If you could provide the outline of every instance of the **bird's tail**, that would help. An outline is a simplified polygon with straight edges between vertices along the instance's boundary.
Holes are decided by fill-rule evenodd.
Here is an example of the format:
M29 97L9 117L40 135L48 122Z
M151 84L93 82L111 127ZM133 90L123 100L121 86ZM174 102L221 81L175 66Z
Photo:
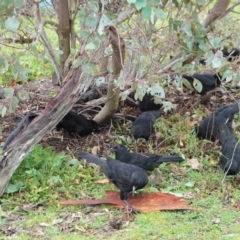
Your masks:
M163 156L160 158L160 162L181 162L185 160L181 157L176 155L170 155L168 156Z
M107 167L106 166L106 161L105 161L98 157L92 154L85 152L81 151L83 152L79 152L78 156L83 158L90 162L95 163L97 165L101 166L103 168Z

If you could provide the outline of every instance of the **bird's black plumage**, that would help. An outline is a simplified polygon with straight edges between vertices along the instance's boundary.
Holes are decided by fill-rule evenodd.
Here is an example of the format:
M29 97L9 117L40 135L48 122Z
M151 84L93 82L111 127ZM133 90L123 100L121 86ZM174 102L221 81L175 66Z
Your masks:
M231 62L238 58L240 54L240 50L239 49L234 47L234 48L231 49L231 51L228 51L228 49L225 45L224 48L220 51L222 51L224 57L226 57L229 62Z
M219 114L216 119L217 132L217 136L219 139L222 146L221 150L222 154L219 161L220 162L220 166L227 175L237 175L240 170L240 146L238 142L238 139L234 132L229 127L226 123L227 123L230 118L231 118L235 111L235 109L231 107L228 107L220 113Z
M71 111L64 116L62 120L58 123L56 127L57 129L58 130L62 128L64 129L71 134L75 134L77 136L84 136L90 134L94 131L98 131L98 124L93 120L89 120L84 116Z
M133 123L132 128L132 133L135 139L142 138L143 138L147 140L151 134L153 130L153 125L156 119L161 116L161 111L159 110L154 110L152 111L147 111L140 114Z
M225 134L229 136L224 140L224 144L222 146L222 151L221 149L222 154L220 158L220 166L223 170L223 171L227 173L227 175L235 175L239 173L240 169L240 145L239 145L237 136L233 133L231 133L226 125L221 125L223 126L219 127L219 131L222 131L219 134L223 140L223 136L222 138L221 133L225 132L224 135ZM228 133L225 133L227 132L228 130Z
M139 101L139 108L142 112L154 110L159 110L157 109L161 108L162 104L156 104L154 101L154 96L149 93L146 93L143 98L143 99Z
M181 76L188 81L194 89L194 78L200 81L202 85L202 91L197 93L204 95L208 92L215 89L217 87L221 85L221 79L220 75L216 74L212 75L213 74L200 74L196 73L191 76L185 75Z
M24 128L29 125L34 118L38 116L37 114L30 112L18 123L17 127L13 130L13 131L8 137L5 142L3 146L3 150L5 150L7 147L12 141L23 129Z
M216 120L221 121L219 120L222 119L217 116L222 113L223 117L225 113L226 114L228 115L227 122L226 123L229 128L230 131L233 132L232 127L232 123L234 116L234 115L238 110L239 112L239 104L237 101L232 104L233 105L227 106L222 106L216 109L217 110L205 118L201 121L200 125L195 127L195 130L197 134L197 137L201 139L207 139L211 141L215 141L217 137L217 131ZM224 110L229 109L226 111Z
M120 161L123 162L137 166L147 171L151 171L155 169L154 168L158 167L161 163L166 162L180 162L184 160L184 159L178 156L174 155L165 156L147 153L140 154L138 153L132 153L128 151L126 147L122 144L114 144L110 149L110 151L115 153L115 158Z
M105 174L111 183L112 182L120 191L120 199L124 201L128 206L132 206L127 202L128 194L130 192L134 192L135 190L144 188L147 185L148 181L148 177L146 172L142 169L134 165L128 164L109 158L108 157L106 161L94 155L90 154L86 152L81 152L80 151L79 156L85 159L90 162L94 163L100 166Z

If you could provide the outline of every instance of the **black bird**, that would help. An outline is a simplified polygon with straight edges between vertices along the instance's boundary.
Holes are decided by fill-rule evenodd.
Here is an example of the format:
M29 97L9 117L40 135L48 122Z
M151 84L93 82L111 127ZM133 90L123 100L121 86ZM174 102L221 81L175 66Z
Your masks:
M239 145L237 136L233 132L231 129L230 130L227 124L226 124L235 112L235 108L229 107L223 111L219 114L216 120L217 130L217 134L219 139L222 146L221 150L222 154L220 158L220 166L226 174L227 175L237 175L240 170L240 145Z
M132 128L132 133L135 139L142 138L143 138L147 140L151 134L153 129L153 125L156 119L161 116L161 111L159 110L154 110L152 111L147 111L140 114L133 123Z
M223 58L224 56L227 60L227 61L231 62L235 60L239 57L240 53L240 49L238 48L234 48L236 47L232 48L232 49L229 53L228 48L227 46L224 46L222 50L221 51L223 55ZM199 62L204 65L206 64L206 58L202 57L204 58L200 58ZM213 52L216 52L214 49Z
M218 74L213 74L215 75L209 74L200 74L196 73L191 76L186 75L182 75L182 77L186 79L191 85L193 88L194 90L194 78L200 81L202 85L202 91L197 93L204 95L208 92L215 89L217 87L221 85L221 76Z
M156 110L160 109L162 106L162 104L156 104L154 101L154 96L149 93L146 93L141 101L140 99L139 102L139 109L143 112L147 111Z
M228 106L222 106L216 109L217 110L210 115L205 118L201 121L200 125L195 127L195 132L197 133L197 137L201 139L207 139L211 141L215 141L217 136L217 131L216 120L219 114L223 112L225 110L229 108L232 108L232 111L230 111L231 114L228 119L226 124L229 128L230 131L233 132L232 127L232 123L234 116L235 113L239 111L239 100ZM225 113L226 114L227 110Z
M30 124L33 119L38 116L37 114L30 112L18 123L17 127L16 127L13 131L8 137L5 142L3 146L3 150L5 150L7 147L12 141L19 133L20 132L26 127Z
M56 129L58 130L62 128L64 129L71 134L74 134L79 137L80 136L84 136L90 134L94 131L98 131L98 124L93 120L89 120L84 116L80 114L78 114L72 111L70 111L65 115L61 121L57 124Z
M94 163L100 166L105 174L111 183L112 182L120 191L120 199L125 202L125 204L134 210L132 206L127 202L128 194L129 192L133 192L136 190L144 188L147 185L148 181L148 177L146 172L140 168L134 165L128 164L109 158L108 157L106 161L94 155L90 154L86 152L81 152L80 151L79 156L85 159L90 162Z
M143 169L143 170L150 171L154 170L154 168L158 167L161 163L166 162L180 162L184 160L184 159L180 157L175 155L163 156L154 154L146 153L142 154L129 152L126 147L122 144L114 144L109 150L114 153L115 153L115 158L120 161L128 164L132 164L139 167Z
M231 62L235 60L235 59L239 57L240 53L240 49L234 47L233 49L232 47L232 50L228 52L228 49L225 45L224 48L220 51L222 51L224 57L226 57L229 62Z

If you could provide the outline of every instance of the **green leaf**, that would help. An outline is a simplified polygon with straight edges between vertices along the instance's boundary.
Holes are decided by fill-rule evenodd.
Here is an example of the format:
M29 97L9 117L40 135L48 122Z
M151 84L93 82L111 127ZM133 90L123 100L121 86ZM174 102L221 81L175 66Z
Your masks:
M157 84L151 87L151 91L152 95L158 96L160 98L165 98L165 93L163 88Z
M12 88L5 88L4 90L4 94L5 98L11 98L12 97L14 93L14 89Z
M149 3L152 7L153 6L160 5L158 4L162 1L156 0L150 0Z
M17 108L19 101L17 97L13 96L11 100L9 110L11 112L15 112L13 111Z
M96 48L96 45L92 42L91 42L87 44L85 48L87 50L92 50Z
M162 101L163 107L164 112L166 112L173 109L174 107L175 109L175 104L174 106L171 102L167 101Z
M16 185L10 184L9 184L7 188L7 193L14 193L19 191L18 187Z
M100 77L96 79L96 85L99 87L101 84L105 82L105 77Z
M147 86L142 84L139 85L138 83L138 87L134 96L135 100L136 99L142 100L144 95L146 94L147 90Z
M219 48L221 43L223 39L221 37L217 37L213 39L210 39L210 41L214 48Z
M192 187L196 184L193 182L188 182L184 184L186 185L184 186L191 187Z
M138 0L127 0L127 1L129 4L134 3Z
M156 15L159 19L163 21L164 20L166 19L166 15L164 11L161 9L155 9L154 11Z
M184 78L182 78L183 85L189 89L189 90L194 91L194 89L188 80Z
M89 15L86 19L86 20L85 24L89 27L95 27L96 26L98 22L98 18L97 14L93 13Z
M135 90L137 89L138 85L136 82L133 82L131 86L132 89Z
M58 56L63 54L64 52L62 50L58 49L56 51L55 49L55 54L58 55Z
M152 11L152 10L151 6L147 4L144 8L143 7L141 14L142 12L143 19L149 20L148 19L150 18Z
M94 64L90 63L86 63L82 65L82 69L85 74L88 75L92 75L96 72L96 68Z
M5 22L5 25L8 30L15 32L18 30L20 24L18 20L14 15L13 17L9 17Z
M130 90L125 90L127 91L122 92L120 95L123 101L125 101L130 93Z
M212 61L212 67L215 68L220 68L222 66L221 59L221 58L214 56L213 60Z
M145 7L147 2L146 0L136 0L135 5L136 9L139 10Z
M90 36L90 32L88 31L82 31L84 30L80 31L80 33L79 33L81 37L86 38L88 38Z
M4 117L6 113L7 109L5 106L0 106L1 116Z
M98 29L98 33L101 35L104 34L104 28L109 25L110 25L111 21L106 15L102 15L101 19L99 23Z
M198 80L194 78L193 85L193 86L196 90L196 91L200 93L201 92L203 88L202 83Z
M191 22L187 22L183 28L183 30L187 35L191 37L193 34L192 33L191 26Z
M18 91L17 94L18 98L21 100L28 100L29 99L29 95L27 91L22 89L23 90Z
M182 79L178 76L176 75L174 79L175 80L175 84L179 87L183 86L182 85Z
M68 161L67 164L71 166L77 166L81 163L78 162L80 161L76 159L72 159Z
M73 68L77 68L78 67L82 64L82 60L79 58L78 58L74 60L73 63Z
M227 77L227 81L228 83L230 78L231 80L234 74L234 72L233 71L229 69L230 70L226 70L223 75L222 78L222 79L226 79Z

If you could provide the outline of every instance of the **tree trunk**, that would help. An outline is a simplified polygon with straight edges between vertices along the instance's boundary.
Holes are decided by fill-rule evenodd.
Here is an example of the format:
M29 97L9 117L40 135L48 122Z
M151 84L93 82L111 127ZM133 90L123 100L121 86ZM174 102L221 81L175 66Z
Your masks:
M11 142L7 148L0 157L0 196L3 194L9 182L11 177L19 165L23 160L27 154L43 137L46 133L52 130L63 117L67 114L79 97L88 87L91 83L91 79L87 79L83 74L80 68L70 70L65 79L64 83L65 83L58 95L49 102L46 107L40 115L32 121L28 127L24 130Z
M213 8L206 17L203 23L203 24L205 28L209 26L211 24L217 19L219 18L224 14L228 7L230 3L230 0L217 0L217 1Z
M65 63L69 56L70 52L70 38L71 28L70 21L68 4L68 0L61 0L63 1L59 1L58 4L57 10L59 23L58 31L59 49L63 52L60 56L60 70L63 77L65 77L67 73L68 72L64 72L64 69ZM67 71L70 69L68 68L65 70Z
M102 110L95 116L94 120L100 124L104 123L110 120L116 111L118 107L119 99L119 87L115 86L114 81L115 79L119 77L121 69L123 68L125 53L125 44L123 40L119 35L117 29L114 27L109 27L107 31L113 49L112 60L112 73L109 80L108 85L107 100Z

